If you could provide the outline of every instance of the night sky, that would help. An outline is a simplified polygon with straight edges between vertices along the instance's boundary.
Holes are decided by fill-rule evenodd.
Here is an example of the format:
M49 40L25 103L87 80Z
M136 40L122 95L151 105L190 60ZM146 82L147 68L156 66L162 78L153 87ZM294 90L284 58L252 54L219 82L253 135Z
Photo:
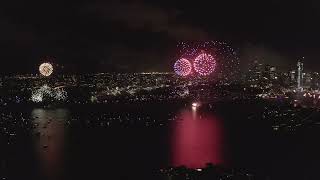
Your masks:
M238 50L242 65L246 65L250 61L256 58L266 63L276 65L283 69L294 67L298 58L305 57L305 65L307 69L317 71L320 64L319 42L320 38L320 3L316 1L303 1L299 3L288 1L272 1L268 0L256 1L191 1L193 2L163 0L159 1L75 1L25 1L11 0L0 2L0 69L1 73L36 73L42 58L47 56L54 57L53 61L60 71L66 73L97 72L107 72L111 71L124 72L159 71L171 71L177 52L176 44L180 41L194 41L215 40L226 41Z

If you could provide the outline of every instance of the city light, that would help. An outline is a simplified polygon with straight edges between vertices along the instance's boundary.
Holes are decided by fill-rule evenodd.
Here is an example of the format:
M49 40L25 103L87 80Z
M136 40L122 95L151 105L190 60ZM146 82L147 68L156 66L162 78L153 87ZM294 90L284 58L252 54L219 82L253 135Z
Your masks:
M195 108L199 107L199 103L195 102L193 104L192 102L192 107L196 107Z
M193 102L192 105L192 110L195 111L200 107L200 103L196 102Z

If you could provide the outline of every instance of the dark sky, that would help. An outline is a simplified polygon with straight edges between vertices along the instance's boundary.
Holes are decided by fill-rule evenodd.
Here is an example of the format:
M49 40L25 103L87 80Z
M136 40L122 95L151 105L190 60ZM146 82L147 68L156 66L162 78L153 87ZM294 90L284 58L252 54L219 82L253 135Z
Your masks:
M78 0L68 1L31 1L12 0L0 2L0 72L5 73L34 73L41 62L41 58L47 56L54 57L54 62L60 72L82 72L133 71L169 71L174 60L177 42L187 40L225 40L238 49L242 64L247 64L249 60L256 58L263 59L264 62L284 67L294 67L297 59L304 56L307 69L318 70L320 63L319 43L320 37L320 3L316 1L303 1L299 2L262 0L256 1L195 1L191 2L162 0L158 1L85 1Z

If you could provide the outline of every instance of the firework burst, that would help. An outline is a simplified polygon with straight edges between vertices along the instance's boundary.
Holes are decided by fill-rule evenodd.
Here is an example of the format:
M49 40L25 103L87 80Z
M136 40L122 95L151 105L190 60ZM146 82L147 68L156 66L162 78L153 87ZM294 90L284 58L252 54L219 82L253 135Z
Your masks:
M189 60L185 59L186 58L182 58L178 60L177 60L174 65L174 70L177 75L182 76L186 76L190 74L192 69L192 65Z
M216 62L212 55L211 55L207 53L203 52L195 58L194 63L194 67L195 71L201 75L201 76L205 76L209 75L214 72L216 66Z
M47 77L51 75L53 72L53 68L52 64L48 63L42 63L39 67L39 71L43 76L47 76Z
M215 41L207 41L203 42L181 42L176 45L179 51L178 57L183 58L190 59L194 60L194 66L195 72L199 64L195 63L196 59L200 59L203 53L210 55L209 59L213 58L215 63L213 71L214 71L213 75L220 80L226 80L228 81L232 79L236 79L238 77L239 67L239 60L238 53L229 44L225 42ZM209 66L213 67L213 63L210 63ZM200 75L202 73L198 72Z

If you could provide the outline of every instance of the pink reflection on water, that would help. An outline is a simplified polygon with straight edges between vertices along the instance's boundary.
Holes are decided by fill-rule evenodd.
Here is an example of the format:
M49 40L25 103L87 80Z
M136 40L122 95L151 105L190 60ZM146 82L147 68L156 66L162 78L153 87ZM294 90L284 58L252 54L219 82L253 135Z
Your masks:
M224 151L225 147L224 142L223 128L220 120L215 117L208 115L200 115L197 111L193 109L192 111L183 111L179 116L181 121L178 121L174 124L172 136L172 144L171 165L175 166L179 166L183 165L192 168L202 167L208 162L216 164L225 164L224 155Z

